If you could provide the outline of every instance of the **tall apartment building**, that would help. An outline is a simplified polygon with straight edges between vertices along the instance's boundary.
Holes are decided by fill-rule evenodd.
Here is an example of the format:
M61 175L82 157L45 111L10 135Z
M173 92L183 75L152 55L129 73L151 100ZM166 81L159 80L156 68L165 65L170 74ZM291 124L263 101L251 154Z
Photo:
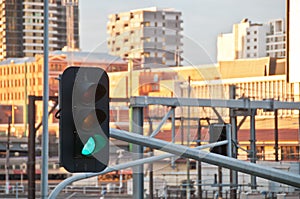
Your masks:
M267 56L281 58L285 57L285 32L284 23L283 19L272 20L265 24L253 23L247 19L243 19L240 23L233 25L233 29L232 33L219 34L217 43L218 55L218 61L229 61L237 59L258 58Z
M181 26L182 22L181 17L181 12L170 9L158 9L154 7L145 9L133 10L132 11L109 15L109 20L107 26L107 31L109 35L108 44L109 53L113 55L120 56L123 58L130 58L140 60L142 67L161 67L161 65L174 66L179 66L181 61L182 47L183 45L181 32L183 29Z
M285 53L286 45L286 38L285 25L285 21L282 19L275 19L277 20L270 21L269 24L270 29L266 36L266 45L267 43L266 50L266 56L283 58L287 54Z
M43 54L43 29L44 25L43 16L43 0L0 0L0 60L1 60L11 57L32 57L38 54ZM60 50L65 47L72 49L79 48L78 11L78 0L49 0L49 50L51 51Z

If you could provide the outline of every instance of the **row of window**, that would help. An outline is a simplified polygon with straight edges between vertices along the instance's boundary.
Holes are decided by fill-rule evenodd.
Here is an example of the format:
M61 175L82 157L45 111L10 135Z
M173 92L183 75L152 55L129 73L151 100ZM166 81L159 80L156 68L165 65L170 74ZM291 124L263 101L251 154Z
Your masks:
M143 19L144 17L149 19L151 17L149 12L146 15L146 16L142 13L136 14L138 13L130 13L130 15L118 16L120 15L114 15L116 16L115 21L120 21L118 20L127 21L131 19ZM179 20L180 16L180 13L177 14L179 15L171 15L159 13L152 12L151 14L155 20L157 17L160 20L166 20L164 19L171 20Z
M6 67L8 66L0 67L0 75L5 75L3 76L9 75L24 74L25 72L25 68L22 64L22 66L16 66L10 65L12 66ZM27 73L43 72L42 71L42 66L40 65L27 65Z
M249 31L247 31L247 35L251 35L251 32ZM254 33L252 34L255 34L256 36L257 32L256 30L252 32Z
M4 79L0 80L0 88L8 88L23 87L25 86L25 82L24 79L11 79L3 80ZM27 86L43 85L42 84L42 78L36 78L38 79L32 78L34 79L30 78L27 81Z
M285 49L286 47L286 45L284 44L278 44L274 45L267 45L266 49L269 50L270 50Z
M247 46L247 50L250 50L251 48L251 46ZM254 44L253 49L257 49L257 46L255 45Z
M274 52L268 53L270 52L266 53L267 56L274 57L285 57L286 55L287 54L283 51L279 52Z
M1 101L16 100L23 100L25 99L25 95L24 91L20 91L22 92L7 93L3 92L5 93L0 93L0 99Z
M299 146L281 146L279 149L280 159L283 160L300 160L300 155ZM264 146L260 146L256 148L256 156L258 160L266 160L268 155L267 153L266 155L266 151ZM248 147L247 147L248 149L250 148Z
M274 42L282 42L286 40L285 37L277 37L273 38L267 38L266 41L267 43ZM249 37L247 40L247 43L250 43L251 41L251 40ZM253 42L257 42L257 38L253 38Z

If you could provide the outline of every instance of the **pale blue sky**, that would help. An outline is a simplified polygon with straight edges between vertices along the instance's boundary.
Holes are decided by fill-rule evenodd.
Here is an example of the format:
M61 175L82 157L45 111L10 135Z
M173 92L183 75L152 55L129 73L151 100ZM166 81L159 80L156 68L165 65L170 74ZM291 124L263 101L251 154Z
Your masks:
M224 33L231 32L233 23L239 23L243 18L247 18L252 21L264 23L272 19L281 18L285 18L285 0L107 0L79 0L80 18L80 46L83 51L96 51L106 52L106 40L107 36L106 29L106 24L108 20L108 15L114 13L129 11L129 10L155 6L161 8L174 8L182 12L184 41L185 49L185 59L188 59L190 63L195 64L216 63L216 43L218 33Z

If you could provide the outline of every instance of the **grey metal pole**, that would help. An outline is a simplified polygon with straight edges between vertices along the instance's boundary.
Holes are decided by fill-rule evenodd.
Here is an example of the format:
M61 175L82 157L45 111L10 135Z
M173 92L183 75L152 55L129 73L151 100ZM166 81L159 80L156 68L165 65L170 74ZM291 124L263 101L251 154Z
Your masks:
M9 178L9 164L10 148L10 140L11 126L11 122L12 118L10 114L8 117L8 127L7 136L6 153L5 170L5 193L8 194L9 194L9 189L10 185Z
M41 184L41 197L42 199L46 199L48 194L48 138L49 140L48 133L48 112L49 90L49 85L48 80L49 76L48 57L48 49L49 47L48 34L49 18L48 20L49 9L49 5L48 0L45 0L44 3L44 50L44 72L43 79L44 77L43 88L43 124L42 145L42 163Z
M153 162L149 163L149 199L154 199L154 188L153 173L153 163L151 163ZM153 123L150 117L149 119L149 134L150 136L153 131ZM154 149L150 149L150 157L152 157L154 155L153 150Z
M252 163L256 163L256 139L255 124L255 120L256 110L254 109L251 110L250 123L250 140L251 160ZM251 176L251 188L252 190L256 189L257 185L256 178L256 176L252 175Z
M186 195L187 199L190 199L191 197L190 182L191 184L190 179L190 161L187 157L186 161L187 160L186 166L187 168L187 180L186 191ZM188 111L187 116L188 120L187 129L187 145L189 148L190 144L190 107L186 107L188 108L187 113ZM191 82L191 78L192 77L188 76L188 99L190 99L191 93L191 85L190 87Z
M35 122L35 110L36 112L35 103L35 96L29 96L28 115L28 124L29 128L28 141L28 160L27 164L28 184L28 199L35 199L35 190L36 186L35 179L35 164L36 160L35 153L35 139L36 135Z
M66 179L58 184L49 196L49 199L55 199L61 190L66 186L71 183L79 180L88 178L104 174L113 171L121 170L127 168L139 165L141 164L150 163L164 159L172 157L173 157L177 156L173 154L163 154L163 155L147 157L147 158L136 160L129 162L121 164L116 165L113 167L109 167L104 170L104 171L97 173L86 173L82 174L74 175L71 177ZM227 144L227 141L220 141L220 142L203 145L195 148L195 149L200 150L222 145ZM110 129L111 134L114 139L115 136L119 137L121 132L121 134L126 131L122 131L114 129Z
M230 115L231 131L231 135L232 141L236 143L233 145L232 146L232 152L231 157L236 158L237 158L237 149L236 145L238 141L237 136L237 118L234 113L234 109L230 109ZM230 198L232 199L236 199L237 197L237 189L238 179L238 175L237 171L231 170L230 171L230 185L231 183L230 190ZM236 86L234 85L230 85L229 90L230 99L235 99L236 97Z
M171 128L172 134L172 143L175 143L175 127L176 129L175 122L175 107L172 107L172 129ZM171 164L172 168L175 168L175 162L174 158L171 158Z
M212 153L195 149L180 145L175 144L161 140L144 136L139 135L134 133L130 133L125 131L115 129L110 131L110 136L114 138L133 143L138 144L152 148L157 149L183 157L199 160L206 163L224 167L225 168L231 169L259 177L289 185L300 188L300 176L294 173L290 173L269 167L251 163L240 160L233 158Z
M197 161L197 184L198 190L197 194L199 199L202 199L202 184L201 186L202 182L202 168L201 161ZM201 120L198 120L197 138L197 145L198 147L201 146L201 132L202 128L201 124Z
M138 166L133 167L133 198L136 199L143 199L144 197L144 173L143 164ZM131 107L132 115L132 119L130 129L131 127L131 132L141 135L143 135L143 107ZM143 158L143 146L134 144L132 147L132 150L135 155L135 159L139 159Z
M274 118L275 116L274 120L275 118L274 124L275 128L274 131L275 147L274 145L275 151L275 161L279 161L279 152L278 154L279 149L278 140L279 140L278 135L278 111L276 108L274 111Z

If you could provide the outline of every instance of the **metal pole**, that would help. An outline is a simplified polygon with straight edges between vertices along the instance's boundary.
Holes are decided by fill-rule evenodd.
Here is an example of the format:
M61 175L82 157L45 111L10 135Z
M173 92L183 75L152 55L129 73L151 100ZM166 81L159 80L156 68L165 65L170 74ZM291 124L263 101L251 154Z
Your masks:
M48 0L45 0L44 3L44 47L43 52L44 50L44 72L43 79L44 77L43 88L43 124L42 145L42 163L41 184L41 197L42 199L46 199L48 194L48 141L49 138L48 133L48 112L49 90L49 84L48 80L49 76L48 57L48 47L49 49L48 32L49 21L48 17L49 13Z
M154 199L154 194L153 179L153 163L151 163L153 162L149 163L149 199ZM150 136L153 131L153 124L151 118L149 118L149 134ZM151 158L154 154L153 153L153 149L150 149L150 156Z
M176 129L175 122L175 108L177 107L173 107L171 108L172 112L172 130L171 128L172 134L172 143L175 143L175 127ZM174 158L171 158L171 167L174 168L175 168L175 162Z
M275 146L274 145L275 153L275 161L279 161L279 152L278 154L279 147L278 142L279 138L278 137L278 110L276 109L275 108L274 113L275 120L274 123L275 128L274 132Z
M143 165L141 165L133 167L133 198L136 199L143 199L144 197L144 186ZM132 111L132 118L131 125L130 127L132 132L141 135L143 135L143 107L131 107ZM135 155L135 159L139 159L143 158L143 146L134 144L132 147L132 150Z
M232 145L232 156L233 158L237 158L237 149L236 145L238 141L237 138L237 118L234 114L234 110L232 109L230 109L230 116L231 130L232 136L231 134L232 140L232 141L236 144ZM237 189L238 179L238 175L237 171L231 170L230 171L230 185L231 183L230 190L230 198L232 199L236 199L237 197ZM236 97L236 86L234 85L230 85L229 90L230 99L235 99Z
M185 144L184 143L184 123L183 116L181 116L180 121L180 127L181 141L181 145ZM300 122L299 125L300 127Z
M6 154L5 171L5 193L8 194L9 194L10 183L9 182L9 164L10 148L10 142L11 120L12 118L10 114L8 117L8 124L7 139L6 150Z
M35 199L35 190L36 186L35 181L35 139L36 135L35 122L35 96L29 96L28 119L29 132L28 141L28 160L27 164L28 184L28 199Z
M256 163L256 139L255 124L255 120L256 110L254 109L251 110L250 123L250 140L251 160L252 163ZM254 190L255 190L257 186L256 177L257 176L251 175L251 189Z
M24 71L24 97L25 95L24 102L24 108L25 106L24 115L25 120L24 125L24 136L28 136L28 131L27 127L28 123L28 100L27 83L27 62L25 62Z
M187 157L186 161L187 160L186 166L187 168L187 180L186 191L186 195L187 199L190 199L191 195L190 190L191 192L190 187L190 161ZM187 145L189 148L190 144L190 107L186 107L188 108L188 112L187 115L188 113L187 119L188 117L187 132ZM191 84L191 78L192 77L188 76L188 99L190 99L191 91L190 82Z
M282 183L296 187L300 188L300 175L283 171L269 167L248 162L229 157L200 150L180 145L175 144L165 141L157 139L139 135L137 134L115 129L111 130L109 135L113 138L118 139L136 144L138 144L152 148L157 149L183 157L193 159L211 164L238 171L277 182Z
M172 157L173 157L177 156L173 154L164 154L162 155L149 157L147 158L136 160L121 164L106 168L104 171L97 173L86 173L75 175L71 177L66 179L58 184L49 196L49 199L53 199L57 198L58 193L66 186L71 183L79 180L88 178L104 174L110 172L124 169L130 167L136 166L142 164L155 162L164 159ZM198 150L207 149L216 146L220 146L228 143L225 142L227 141L220 141L220 142L204 145L194 148ZM111 134L113 138L118 138L122 137L122 133L126 131L121 131L114 129L110 129Z
M202 184L201 186L202 182L202 168L201 161L196 162L198 163L197 168L197 174L198 174L197 178L198 194L198 198L201 199L202 199ZM197 138L197 145L198 147L201 146L201 128L202 130L201 122L199 119L198 121Z

